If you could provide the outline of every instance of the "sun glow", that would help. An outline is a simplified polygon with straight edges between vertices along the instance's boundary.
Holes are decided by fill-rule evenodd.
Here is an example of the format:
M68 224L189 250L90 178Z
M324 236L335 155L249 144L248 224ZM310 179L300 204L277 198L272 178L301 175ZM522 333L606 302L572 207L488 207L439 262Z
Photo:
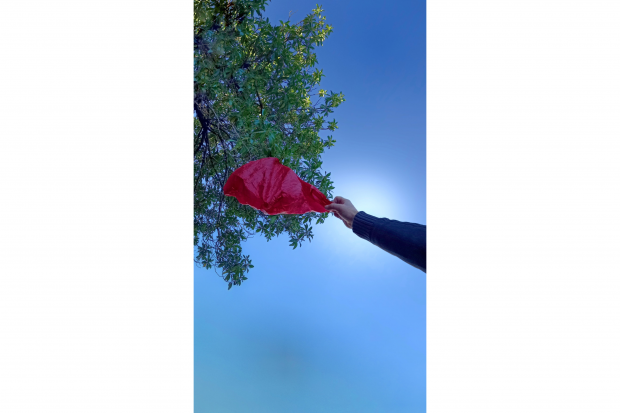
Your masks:
M378 218L385 218L401 220L406 207L403 203L404 201L397 189L389 184L390 180L385 177L368 174L361 176L357 174L354 178L334 179L334 186L338 185L336 189L332 191L334 196L341 196L350 200L358 211L363 211ZM354 234L351 229L347 228L343 222L331 214L324 225L319 226L314 230L321 233L322 243L331 251L335 253L341 258L346 258L358 263L370 263L377 260L378 256L384 256L385 252Z

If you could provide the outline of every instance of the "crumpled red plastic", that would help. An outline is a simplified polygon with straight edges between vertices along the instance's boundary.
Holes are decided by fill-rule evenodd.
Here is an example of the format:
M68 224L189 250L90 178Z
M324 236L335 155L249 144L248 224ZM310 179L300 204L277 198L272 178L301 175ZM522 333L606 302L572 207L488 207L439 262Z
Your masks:
M223 188L225 196L234 196L240 203L248 205L269 215L284 214L303 214L309 212L316 212L323 213L328 212L324 207L332 202L314 186L300 179L293 170L282 164L277 157L269 157L249 162L235 170L228 179Z

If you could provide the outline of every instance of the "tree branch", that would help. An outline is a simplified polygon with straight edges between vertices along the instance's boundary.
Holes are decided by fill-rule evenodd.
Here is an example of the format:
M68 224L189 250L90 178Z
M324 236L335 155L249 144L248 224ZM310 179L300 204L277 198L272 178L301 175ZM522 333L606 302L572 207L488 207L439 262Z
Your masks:
M260 95L256 87L256 91L259 102L259 104L261 108L261 114L263 110L264 110L261 98L260 99Z

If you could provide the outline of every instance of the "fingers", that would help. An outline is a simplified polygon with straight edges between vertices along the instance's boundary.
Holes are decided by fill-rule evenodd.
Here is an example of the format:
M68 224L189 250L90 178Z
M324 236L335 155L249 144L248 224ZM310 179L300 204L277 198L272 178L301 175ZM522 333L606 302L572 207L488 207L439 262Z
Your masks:
M335 211L334 213L337 218L341 220L346 224L346 220L344 218L339 212Z
M334 211L334 215L343 222L343 223L348 229L352 229L352 223L347 220L344 219L338 212Z
M340 211L341 209L341 205L339 204L331 204L324 207L328 210L335 211Z
M332 203L324 207L329 211L333 213L337 218L341 220L348 229L352 229L352 220L348 220L343 217L347 216L351 216L351 212L350 210L353 206L351 202L347 199L340 196L336 196L332 201Z
M330 207L336 209L340 207L340 206L344 206L348 200L340 196L338 196L333 199L331 204L329 204L326 208Z
M324 207L329 211L340 211L341 205L334 202L335 203L330 204Z

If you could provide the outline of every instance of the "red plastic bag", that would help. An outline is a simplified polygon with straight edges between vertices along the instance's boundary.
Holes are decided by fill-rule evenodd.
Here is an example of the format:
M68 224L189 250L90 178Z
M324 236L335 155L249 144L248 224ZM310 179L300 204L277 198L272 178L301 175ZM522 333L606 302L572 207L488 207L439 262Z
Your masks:
M311 211L322 213L328 212L323 206L333 203L314 186L300 179L293 170L281 164L280 160L275 157L266 157L246 164L240 167L231 174L224 186L224 195L229 196L235 196L240 203L248 205L269 215L284 214L303 214Z

